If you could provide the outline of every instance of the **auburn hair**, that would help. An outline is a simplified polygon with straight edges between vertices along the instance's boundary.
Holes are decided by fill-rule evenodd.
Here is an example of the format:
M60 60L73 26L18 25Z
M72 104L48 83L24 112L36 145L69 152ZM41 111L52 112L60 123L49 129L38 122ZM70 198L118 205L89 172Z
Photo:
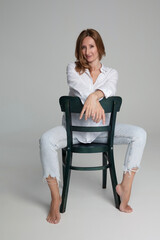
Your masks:
M80 74L84 73L85 69L90 69L90 67L87 61L84 57L82 53L82 43L85 37L89 36L94 39L96 45L98 50L99 56L99 60L100 60L103 58L101 57L106 55L105 50L105 48L102 39L100 35L96 30L92 29L85 29L87 30L83 30L78 37L76 43L75 53L76 61L75 60L76 68L75 66L76 71Z

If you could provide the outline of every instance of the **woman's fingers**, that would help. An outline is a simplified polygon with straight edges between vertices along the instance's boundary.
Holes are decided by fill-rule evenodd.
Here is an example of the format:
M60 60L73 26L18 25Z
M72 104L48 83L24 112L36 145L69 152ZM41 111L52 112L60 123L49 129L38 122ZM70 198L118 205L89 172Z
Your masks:
M92 112L91 117L92 115L92 119L94 122L95 118L95 113Z
M89 107L85 105L84 105L80 114L80 118L81 120L85 112L85 119L86 121L89 117L90 119L91 114L91 110L90 107Z
M103 125L105 125L105 112L103 110L102 119Z
M88 107L85 114L85 120L86 120L91 117L91 109L92 108Z
M96 103L97 104L91 104L89 99L87 99L84 105L80 114L80 118L81 120L83 116L85 113L85 120L86 120L91 117L92 117L92 120L97 123L100 122L101 119L104 125L105 123L105 114L103 109L98 100Z
M101 119L104 125L105 123L105 113L102 107L96 114L96 117L92 120L97 123L100 122Z
M99 114L97 118L96 123L99 123L101 119L101 115Z
M86 110L84 105L80 114L80 119L82 119L84 113Z
M101 120L101 113L98 111L96 111L93 121L97 123Z
M80 115L80 119L82 119L84 112L85 114L85 118L86 120L91 117L91 113L94 112L95 112L96 106L96 99L94 95L92 94L90 94L86 100L83 107L81 112Z

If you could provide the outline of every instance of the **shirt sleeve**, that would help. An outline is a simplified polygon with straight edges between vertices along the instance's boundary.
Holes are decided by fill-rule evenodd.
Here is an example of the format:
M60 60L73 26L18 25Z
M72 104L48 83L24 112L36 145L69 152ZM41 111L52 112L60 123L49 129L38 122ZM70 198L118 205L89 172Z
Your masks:
M76 72L75 68L75 64L73 63L69 63L66 70L67 77L67 81L70 91L70 95L73 96L78 96L81 100L81 101L83 105L85 101L91 92L87 87L85 81L82 80L78 72Z
M109 73L107 75L104 82L101 82L103 83L99 85L96 90L101 90L104 94L106 98L111 97L109 96L114 96L116 93L117 87L118 77L118 73L115 69L111 69Z

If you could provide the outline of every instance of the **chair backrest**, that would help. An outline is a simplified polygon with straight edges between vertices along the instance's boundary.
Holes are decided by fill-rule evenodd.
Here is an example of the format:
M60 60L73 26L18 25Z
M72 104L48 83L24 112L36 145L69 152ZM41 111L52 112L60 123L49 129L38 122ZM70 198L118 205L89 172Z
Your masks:
M65 114L66 121L67 141L67 147L70 148L72 147L72 131L85 132L104 132L104 131L108 132L108 140L107 144L111 147L113 147L113 142L114 132L116 117L117 112L120 111L121 104L122 102L122 98L117 96L107 98L103 98L100 102L101 105L106 113L111 113L110 118L109 125L105 126L100 126L96 127L90 126L92 127L86 126L88 127L82 126L72 126L71 112L72 113L80 113L83 107L83 105L79 97L66 96L62 96L61 98L60 96L59 102L61 107L61 111L66 113Z

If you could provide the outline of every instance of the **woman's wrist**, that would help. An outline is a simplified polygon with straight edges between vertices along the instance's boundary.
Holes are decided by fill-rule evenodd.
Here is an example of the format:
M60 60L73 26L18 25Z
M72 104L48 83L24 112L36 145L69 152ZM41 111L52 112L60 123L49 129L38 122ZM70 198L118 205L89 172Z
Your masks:
M94 92L89 95L93 96L91 97L95 99L93 100L98 100L98 94L97 96L96 92Z
M95 96L96 100L98 100L104 97L104 93L100 90L96 90L93 94Z

